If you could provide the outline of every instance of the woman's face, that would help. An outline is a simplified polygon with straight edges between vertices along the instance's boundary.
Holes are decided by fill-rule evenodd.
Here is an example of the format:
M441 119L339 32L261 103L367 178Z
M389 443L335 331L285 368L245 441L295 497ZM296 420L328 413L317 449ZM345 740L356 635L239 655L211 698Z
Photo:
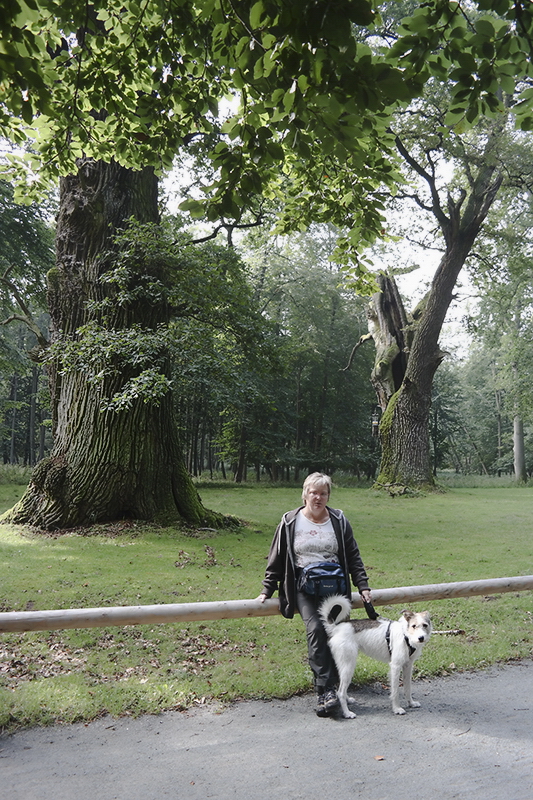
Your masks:
M305 506L311 510L316 515L325 510L325 508L329 499L329 493L327 487L318 485L313 485L307 490L306 497Z

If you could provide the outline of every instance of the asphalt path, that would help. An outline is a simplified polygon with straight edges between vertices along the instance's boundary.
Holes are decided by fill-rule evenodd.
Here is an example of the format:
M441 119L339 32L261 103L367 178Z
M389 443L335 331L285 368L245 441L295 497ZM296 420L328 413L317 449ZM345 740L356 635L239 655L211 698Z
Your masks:
M533 800L533 661L522 661L477 672L457 674L428 681L415 681L413 694L423 705L399 717L391 713L387 694L379 684L356 692L356 720L316 718L312 695L283 700L239 702L224 710L208 707L135 719L106 717L91 723L26 730L0 738L0 797L4 800L89 800L274 800L452 800Z

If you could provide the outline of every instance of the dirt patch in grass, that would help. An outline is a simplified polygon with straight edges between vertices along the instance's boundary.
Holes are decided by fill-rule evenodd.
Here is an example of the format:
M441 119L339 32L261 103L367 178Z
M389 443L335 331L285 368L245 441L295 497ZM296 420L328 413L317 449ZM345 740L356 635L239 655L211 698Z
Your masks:
M41 678L47 678L59 675L67 675L83 669L87 661L87 657L81 652L71 653L58 641L51 641L46 649L39 653L28 651L22 642L19 646L0 644L0 684L11 690L15 690L21 683Z
M139 629L129 631L133 637L124 639L124 634L115 635L106 631L100 635L92 647L72 650L62 639L60 634L48 634L46 642L41 642L37 653L35 647L29 648L27 642L22 638L0 645L0 685L9 690L16 690L21 684L29 681L76 673L84 673L100 683L138 678L140 683L145 683L153 672L171 675L177 672L197 676L216 666L222 658L241 657L252 658L261 649L255 641L236 642L226 638L220 640L206 633L195 635L184 629L172 656L162 651L152 639L145 638ZM97 651L99 655L97 663L91 664L90 653ZM126 666L132 658L136 661Z

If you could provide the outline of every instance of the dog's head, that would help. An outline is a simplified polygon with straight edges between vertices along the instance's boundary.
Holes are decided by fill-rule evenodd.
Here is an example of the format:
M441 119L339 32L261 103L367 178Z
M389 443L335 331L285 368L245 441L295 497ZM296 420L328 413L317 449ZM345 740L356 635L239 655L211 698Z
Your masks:
M405 633L412 647L418 647L424 644L429 640L432 630L432 624L428 611L417 613L407 610L403 610L401 619L406 628Z

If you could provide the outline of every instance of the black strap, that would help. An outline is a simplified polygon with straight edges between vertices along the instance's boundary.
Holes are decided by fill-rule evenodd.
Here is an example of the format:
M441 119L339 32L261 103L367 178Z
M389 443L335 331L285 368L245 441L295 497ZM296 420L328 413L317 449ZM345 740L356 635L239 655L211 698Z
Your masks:
M372 603L363 600L363 604L368 617L373 620L378 619L379 615L375 610Z
M390 630L392 622L393 621L389 621L389 625L388 625L385 637L386 639L388 650L390 656L392 654L390 640ZM416 648L411 645L407 636L405 634L404 638L408 648L410 657L416 652Z
M405 634L404 638L409 650L409 654L410 658L416 651L416 648L411 645L407 636Z
M389 621L385 637L388 649L390 655L392 654L390 640L390 632L392 621Z

